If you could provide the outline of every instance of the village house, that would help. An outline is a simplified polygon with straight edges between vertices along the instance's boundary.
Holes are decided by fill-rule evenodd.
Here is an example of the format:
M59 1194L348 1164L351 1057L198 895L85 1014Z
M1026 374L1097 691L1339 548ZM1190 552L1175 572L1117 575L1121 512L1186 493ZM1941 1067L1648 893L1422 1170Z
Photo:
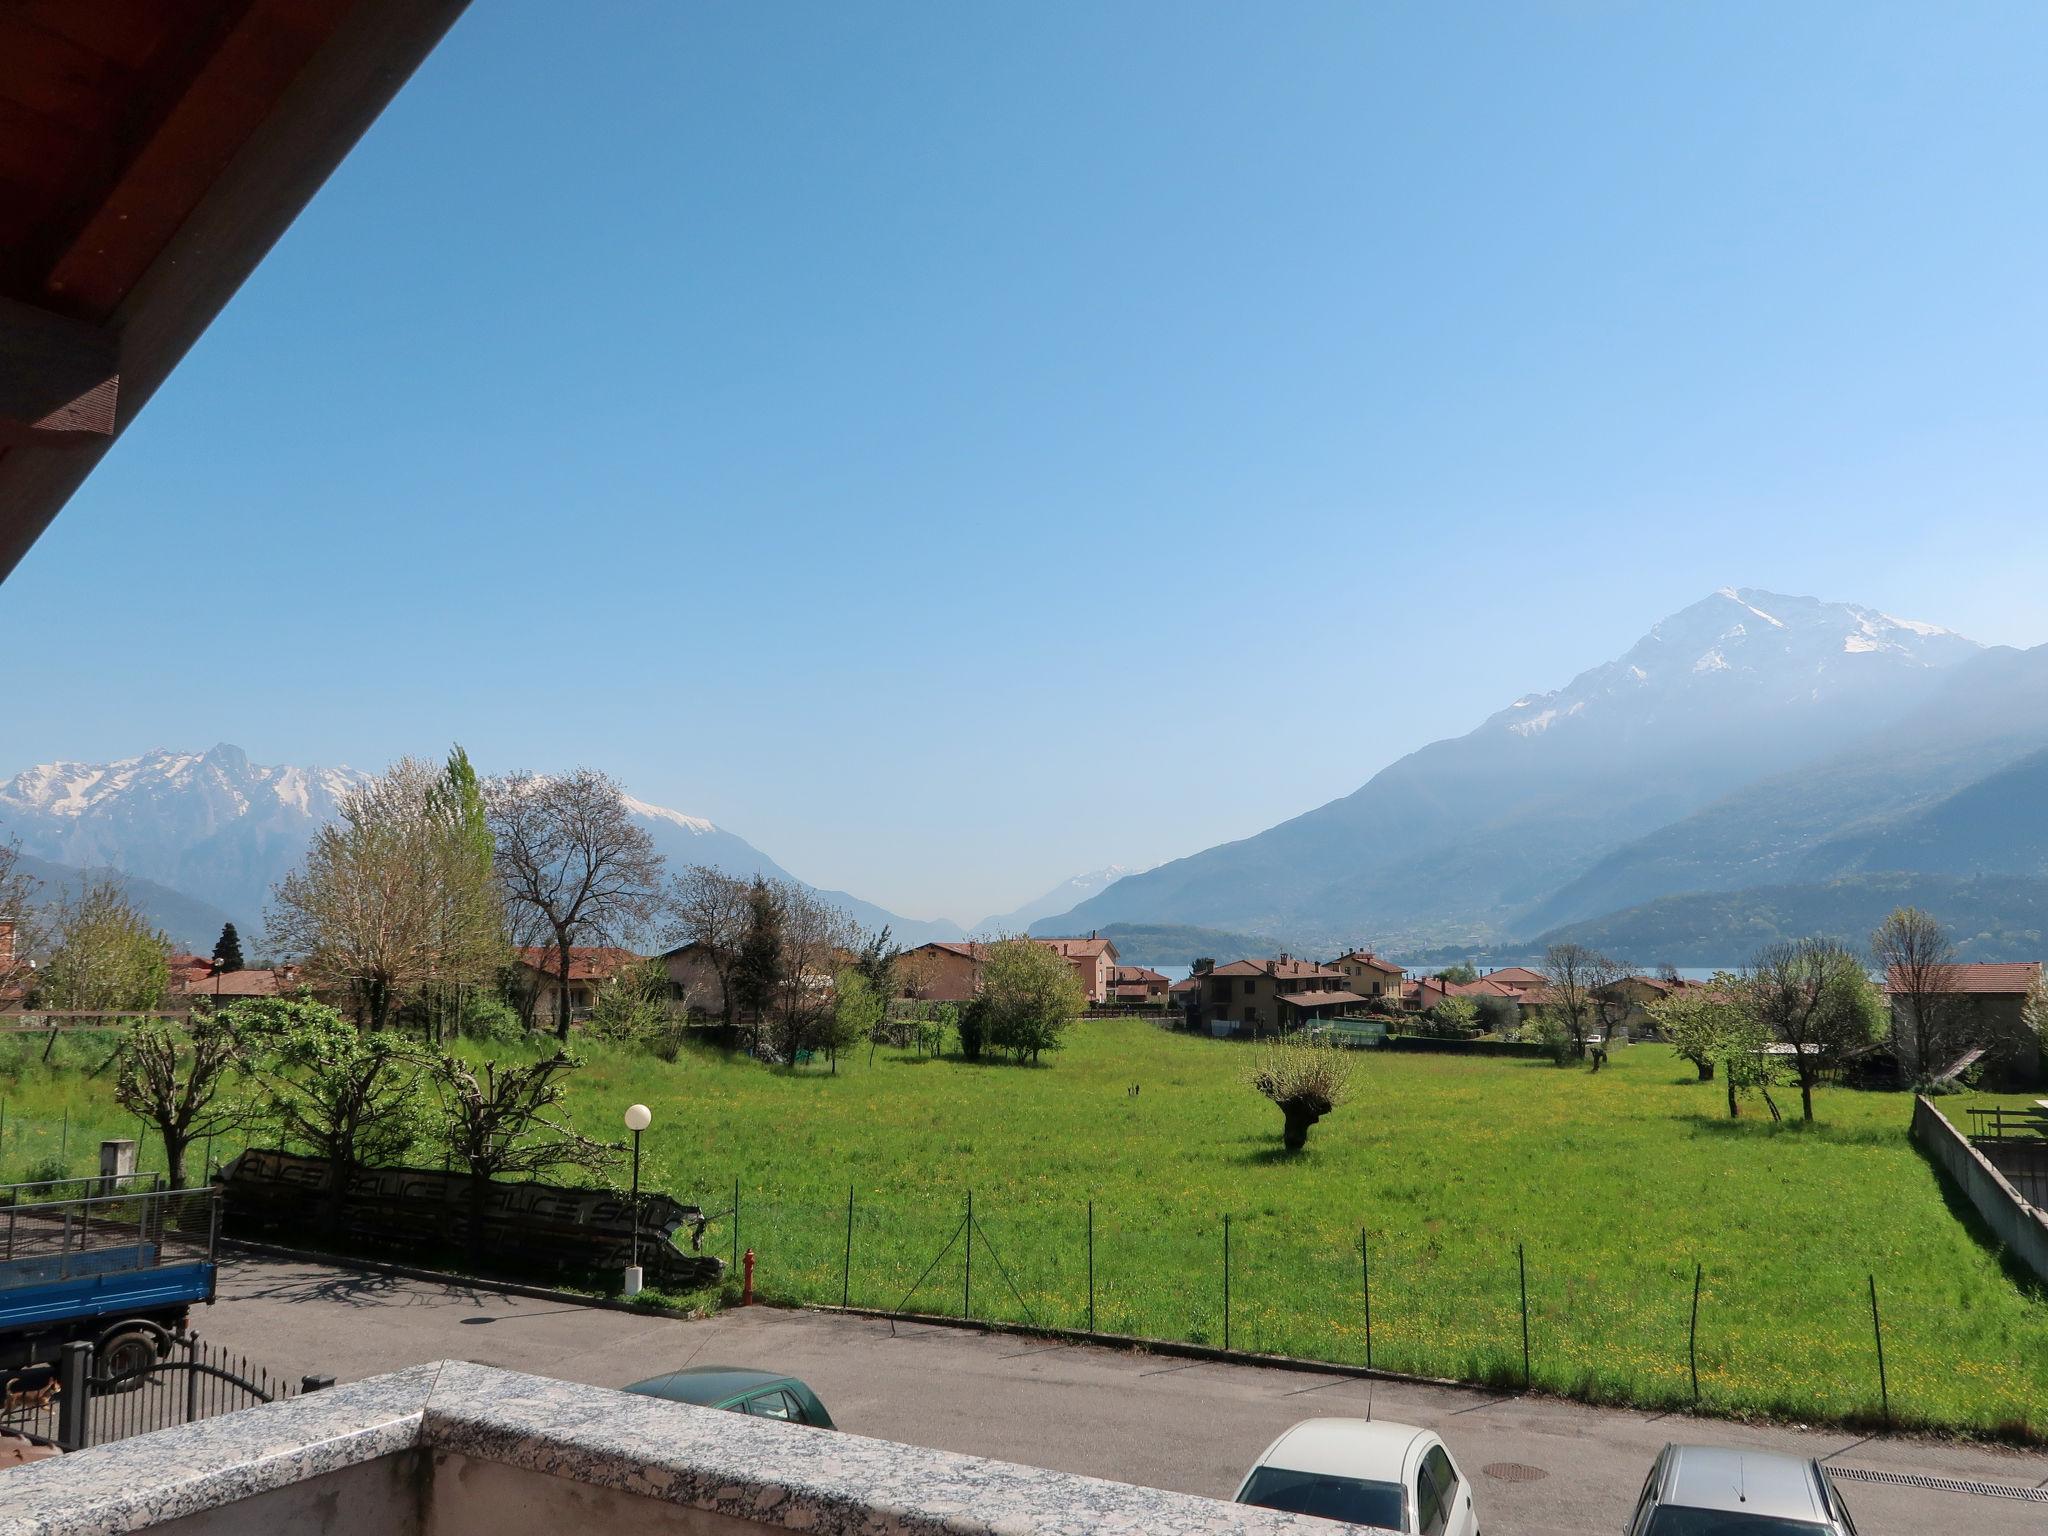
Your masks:
M571 1020L587 1016L596 1001L597 989L639 963L642 957L628 949L605 946L570 946L568 992ZM522 985L532 995L532 1018L539 1022L557 1017L560 986L557 951L551 946L525 946L514 950L514 964Z
M1169 992L1168 978L1158 971L1143 967L1117 965L1114 969L1111 982L1111 995L1116 1002L1130 1004L1160 1004L1167 1001Z
M991 946L982 941L934 941L903 952L896 969L901 995L918 1000L964 1002L974 997L979 986L981 968ZM1101 1004L1111 997L1118 957L1114 942L1092 935L1087 938L1038 938L1031 940L1064 958L1082 983L1088 1004ZM1157 976L1163 989L1166 978Z
M1354 949L1329 962L1330 966L1347 978L1348 989L1366 998L1397 997L1401 991L1404 968L1375 954L1370 950Z
M2027 1026L2022 1015L2030 992L2043 980L2042 962L1961 963L1946 968L1946 1005L1965 1014L1954 1034L1985 1046L1985 1063L1994 1077L2015 1084L2039 1084L2043 1074L2042 1043ZM1887 976L1885 986L1894 1023L1894 1036L1901 1044L1901 1068L1908 1078L1936 1074L1950 1067L1950 1062L1918 1063L1907 1059L1913 1038L1911 1001L1905 978L1896 967Z
M1273 958L1240 960L1220 967L1200 960L1192 980L1199 984L1198 1002L1192 1022L1214 1034L1247 1033L1255 1035L1282 1031L1363 1006L1367 999L1348 988L1348 978L1337 969L1283 954Z

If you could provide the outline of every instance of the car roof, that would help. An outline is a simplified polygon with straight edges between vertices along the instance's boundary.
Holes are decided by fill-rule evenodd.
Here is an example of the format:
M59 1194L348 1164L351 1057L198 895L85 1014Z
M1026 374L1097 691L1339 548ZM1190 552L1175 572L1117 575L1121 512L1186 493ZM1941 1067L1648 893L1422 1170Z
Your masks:
M1659 1501L1684 1507L1824 1521L1832 1518L1810 1459L1770 1452L1722 1447L1672 1445L1667 1448L1664 1484Z
M1328 1417L1302 1421L1281 1435L1261 1459L1260 1465L1290 1471L1355 1477L1394 1482L1401 1482L1410 1452L1429 1432L1410 1425L1358 1418Z
M627 1387L626 1391L687 1403L715 1406L752 1391L780 1384L795 1384L794 1379L783 1374L756 1369L725 1366L692 1366L642 1380Z

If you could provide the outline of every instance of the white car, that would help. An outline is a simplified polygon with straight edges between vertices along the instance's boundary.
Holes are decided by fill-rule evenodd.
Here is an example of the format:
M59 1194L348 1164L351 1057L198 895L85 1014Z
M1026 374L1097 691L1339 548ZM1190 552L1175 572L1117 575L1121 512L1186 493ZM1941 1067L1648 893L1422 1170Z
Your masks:
M1236 1502L1379 1528L1412 1536L1478 1536L1478 1518L1471 1487L1437 1434L1417 1427L1382 1421L1333 1417L1306 1420L1280 1435L1256 1462L1235 1495Z

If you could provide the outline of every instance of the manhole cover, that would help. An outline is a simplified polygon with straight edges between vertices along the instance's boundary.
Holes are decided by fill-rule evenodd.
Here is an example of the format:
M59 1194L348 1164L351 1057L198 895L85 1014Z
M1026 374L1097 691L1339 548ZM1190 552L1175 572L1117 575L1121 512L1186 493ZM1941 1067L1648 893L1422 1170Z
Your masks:
M1532 1482L1549 1476L1544 1469L1521 1463L1504 1462L1485 1465L1482 1470L1487 1477L1506 1482Z

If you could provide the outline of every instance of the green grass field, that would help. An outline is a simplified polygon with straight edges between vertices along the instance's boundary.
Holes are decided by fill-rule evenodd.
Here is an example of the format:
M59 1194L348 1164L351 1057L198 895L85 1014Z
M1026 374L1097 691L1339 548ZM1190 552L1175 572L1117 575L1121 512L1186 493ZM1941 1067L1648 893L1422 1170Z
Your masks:
M1302 1156L1279 1152L1279 1113L1236 1081L1247 1049L1134 1024L1088 1022L1039 1070L884 1054L793 1073L722 1055L688 1052L674 1065L598 1046L573 1091L578 1124L614 1138L626 1103L650 1104L646 1182L723 1212L741 1180L740 1243L758 1252L757 1286L770 1300L840 1300L849 1186L855 1195L850 1293L855 1304L957 1313L963 1303L961 1244L916 1284L957 1230L970 1188L978 1221L971 1306L976 1316L1076 1327L1088 1323L1087 1203L1095 1202L1095 1324L1106 1332L1222 1343L1224 1215L1231 1217L1231 1344L1350 1363L1366 1359L1359 1233L1371 1256L1373 1363L1398 1370L1518 1385L1523 1370L1516 1245L1527 1251L1530 1362L1535 1385L1592 1400L1681 1407L1693 1401L1686 1345L1696 1262L1704 1267L1698 1338L1699 1393L1706 1408L1806 1420L1875 1418L1880 1398L1867 1277L1876 1275L1893 1416L1902 1423L2037 1438L2048 1432L2048 1295L2007 1266L1907 1138L1907 1097L1826 1089L1815 1126L1726 1120L1721 1092L1659 1046L1627 1048L1599 1075L1532 1062L1363 1054L1354 1099L1315 1129ZM24 1130L70 1106L75 1166L85 1170L101 1127L132 1135L132 1121L104 1114L105 1083L27 1069L0 1085L16 1102L0 1150L7 1177L26 1166ZM725 1252L732 1232L721 1219L707 1241Z

